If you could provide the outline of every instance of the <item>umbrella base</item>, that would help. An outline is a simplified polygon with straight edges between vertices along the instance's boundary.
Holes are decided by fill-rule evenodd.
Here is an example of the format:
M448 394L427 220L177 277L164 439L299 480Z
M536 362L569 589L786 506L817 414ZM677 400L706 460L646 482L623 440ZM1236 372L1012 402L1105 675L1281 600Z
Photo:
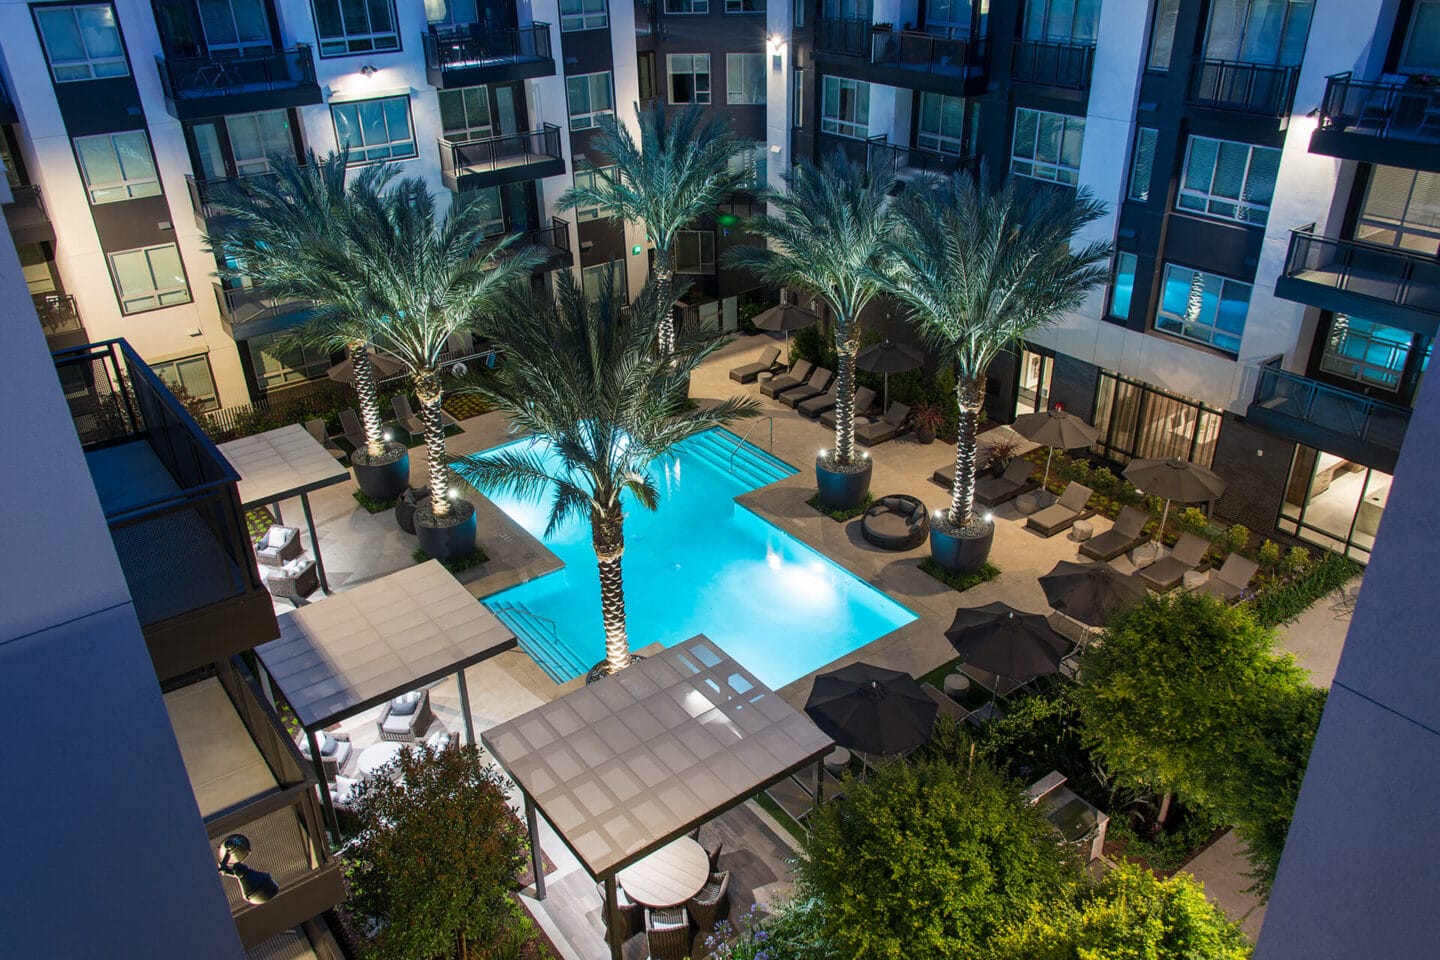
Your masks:
M429 557L444 562L458 560L473 555L476 549L476 535L477 525L474 505L466 500L452 500L450 512L441 518L432 513L432 503L428 499L417 506L414 516L415 529L420 547Z
M397 442L387 441L381 454L375 457L370 456L364 447L351 454L351 461L357 483L362 492L372 499L384 502L392 501L409 486L409 463L408 448Z
M966 574L978 572L986 562L992 546L994 534L994 522L981 520L966 528L955 528L941 520L932 523L929 534L932 560L941 568L955 573Z
M827 453L816 460L815 469L820 502L828 509L842 510L860 506L869 491L871 477L873 472L873 461L868 457L857 457L853 463L841 469L831 467Z

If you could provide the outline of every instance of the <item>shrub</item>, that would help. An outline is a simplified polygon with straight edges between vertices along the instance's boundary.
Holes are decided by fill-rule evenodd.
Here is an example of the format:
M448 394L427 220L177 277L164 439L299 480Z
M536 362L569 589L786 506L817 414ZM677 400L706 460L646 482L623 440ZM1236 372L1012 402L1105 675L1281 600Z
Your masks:
M1257 558L1261 566L1269 570L1275 569L1279 564L1281 557L1281 550L1280 546L1267 538L1261 545L1258 551Z
M1178 512L1172 513L1172 523L1177 530L1184 532L1198 533L1204 529L1208 522L1208 518L1200 509L1193 507L1188 507Z
M1121 502L1127 505L1136 505L1141 503L1143 499L1138 489L1131 482L1122 480L1120 485L1119 494L1119 498Z
M790 359L791 363L802 359L833 370L836 357L832 345L827 342L821 324L814 324L791 333L790 341Z
M1114 492L1119 481L1115 474L1108 467L1102 466L1093 470L1090 475L1090 485L1097 493L1110 494Z
M1285 556L1284 565L1285 572L1292 575L1302 574L1309 566L1312 558L1310 552L1304 548L1297 546L1292 548Z
M1223 545L1226 550L1233 553L1243 551L1249 543L1250 531L1244 524L1236 523L1229 527L1225 532Z
M920 562L920 570L954 590L962 592L972 587L998 578L1001 574L1000 569L988 561L983 564L979 570L968 574L961 574L942 567L934 562L933 558L927 557Z
M1329 595L1360 574L1361 568L1357 562L1331 551L1324 551L1318 560L1311 561L1302 574L1290 580L1271 584L1260 590L1249 606L1252 614L1258 622L1266 626L1276 626L1293 620L1319 598Z

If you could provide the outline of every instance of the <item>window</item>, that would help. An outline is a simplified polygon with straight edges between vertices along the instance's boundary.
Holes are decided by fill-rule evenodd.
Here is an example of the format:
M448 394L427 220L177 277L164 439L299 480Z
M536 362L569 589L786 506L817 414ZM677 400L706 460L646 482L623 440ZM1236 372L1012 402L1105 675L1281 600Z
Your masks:
M288 111L282 110L226 116L225 121L234 159L236 173L239 177L270 172L272 157L294 157L295 151Z
M838 19L872 21L874 15L873 10L873 0L822 0L821 7L823 19Z
M1147 69L1156 72L1168 72L1173 50L1180 0L1155 0L1154 17L1147 61Z
M665 13L673 15L692 15L707 14L709 10L709 0L665 0Z
M766 185L768 173L768 148L762 143L756 143L751 151L737 155L731 158L728 165L730 171L743 175L743 181L738 185L739 189L754 193Z
M1303 445L1297 445L1276 525L1277 529L1295 535L1301 539L1364 561L1368 558L1387 503L1393 477L1336 454Z
M1409 170L1377 165L1373 167L1355 232L1355 239L1397 248L1435 258L1440 248L1440 174L1424 171Z
M1085 120L1081 117L1016 108L1011 170L1015 174L1067 185L1075 185L1078 181L1078 171L1082 154Z
M488 237L497 235L506 231L504 208L501 195L501 186L462 191L456 197L456 203L463 206L475 206L481 221L482 236Z
M766 0L725 0L724 10L727 14L750 13L765 13L767 8Z
M1136 253L1117 252L1115 259L1110 294L1109 316L1121 320L1129 320L1138 261Z
M627 292L625 260L617 259L608 262L582 268L581 275L582 290L586 298L592 302L600 300L608 280L614 295L623 301L628 299Z
M1313 0L1215 0L1211 8L1204 53L1206 59L1237 61L1250 64L1296 66L1301 63L1314 4Z
M205 354L163 362L150 362L146 364L173 389L182 388L189 397L201 403L205 410L218 409L219 403L208 358Z
M262 391L323 376L330 363L330 356L326 353L288 343L283 332L252 337L246 340L257 384Z
M715 274L715 237L713 232L684 230L677 232L675 246L675 273L680 274Z
M476 0L441 0L437 3L433 1L425 4L428 23L442 29L478 23L480 19ZM434 19L430 18L432 13L440 13L439 17Z
M804 68L795 68L793 72L792 125L796 128L802 128L804 124L803 96L804 86Z
M727 103L753 105L767 103L767 78L765 68L765 53L731 53L726 55L727 87Z
M1177 209L1257 225L1265 224L1274 191L1281 153L1279 149L1193 136L1189 142L1184 172L1176 199Z
M74 142L82 174L93 205L159 195L161 190L146 134L142 129L118 133L76 138Z
M1238 354L1245 324L1251 290L1248 284L1174 264L1166 264L1160 306L1155 323L1157 329L1234 354Z
M108 3L71 6L46 6L33 8L53 78L57 83L126 76L129 72L114 10Z
M210 51L243 51L247 48L269 47L271 43L270 27L263 0L199 0L198 7L206 43Z
M1408 74L1440 74L1440 0L1418 0L1415 6L1398 67L1399 71Z
M1127 197L1134 202L1147 203L1150 198L1155 150L1158 139L1158 130L1154 128L1138 128L1132 161Z
M494 135L488 87L482 86L438 91L438 96L443 134L446 140L460 141L489 138Z
M921 94L919 119L916 140L917 147L956 156L966 156L968 142L965 125L965 101L961 98L926 92Z
M597 168L585 161L578 161L572 180L576 188L594 188L601 182L596 174L597 169L613 177L617 169L614 165ZM618 215L618 208L613 206L575 207L574 215L577 222L582 222L599 219L609 219Z
M1133 458L1180 458L1209 468L1213 463L1223 412L1206 404L1106 370L1101 370L1095 397L1094 423L1098 432L1098 440L1090 449L1104 457L1126 465Z
M924 17L925 32L932 35L953 38L968 38L972 33L972 21L974 6L972 0L937 0L926 5ZM981 0L980 4L978 36L986 36L987 30L989 0Z
M581 130L596 127L604 117L613 116L614 106L612 81L610 72L593 73L566 77L570 130Z
M1026 4L1023 31L1023 39L1032 40L1095 42L1101 0L1029 0Z
M671 54L666 57L669 80L670 102L674 104L707 104L711 103L710 68L710 56L706 54Z
M349 149L349 162L352 165L417 156L415 139L410 120L409 96L400 96L374 100L332 104L331 110L338 143L341 149Z
M655 55L654 51L639 51L636 57L638 78L638 87L639 99L643 101L653 99L657 96L656 90Z
M393 0L312 0L319 41L320 54L324 57L400 50L400 43Z
M608 24L607 0L560 0L560 19L562 32L570 32L606 28Z
M856 139L865 139L869 133L869 83L826 75L823 86L821 126L822 131Z
M1321 370L1343 378L1393 391L1398 390L1413 340L1411 332L1356 317L1335 314L1319 366Z
M109 259L122 313L130 314L172 305L187 303L192 300L177 247L171 243L110 254Z
M805 24L806 6L809 0L794 0L793 5L793 20L792 29L798 29L803 28Z

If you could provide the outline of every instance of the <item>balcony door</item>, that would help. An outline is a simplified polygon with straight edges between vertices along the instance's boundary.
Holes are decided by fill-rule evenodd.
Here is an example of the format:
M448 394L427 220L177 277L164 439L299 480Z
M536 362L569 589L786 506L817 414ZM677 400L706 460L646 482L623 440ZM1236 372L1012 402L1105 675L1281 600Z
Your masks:
M271 29L265 0L197 0L201 24L204 32L205 42L211 56L241 56L265 51L272 48Z
M1298 66L1302 60L1315 0L1215 0L1211 8L1204 54L1205 59L1274 66Z
M935 36L957 39L967 39L972 36L981 37L987 36L989 0L932 0L925 5L923 23L925 32Z
M1030 0L1025 9L1022 38L1026 40L1062 42L1095 43L1100 9L1100 0Z
M298 149L289 110L276 110L214 118L186 125L186 139L191 151L193 168L198 179L209 180L240 176L250 176L269 172L276 157L296 157Z
M1372 167L1364 199L1354 230L1354 239L1396 248L1406 252L1431 257L1440 256L1440 174L1378 165Z

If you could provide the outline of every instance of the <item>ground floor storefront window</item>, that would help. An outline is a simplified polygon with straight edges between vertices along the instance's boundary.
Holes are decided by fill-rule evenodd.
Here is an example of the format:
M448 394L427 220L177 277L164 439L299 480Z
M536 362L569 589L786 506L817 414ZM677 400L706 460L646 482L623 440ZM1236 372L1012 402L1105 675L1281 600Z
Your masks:
M1387 501L1392 479L1390 475L1330 453L1297 444L1276 528L1308 542L1332 549L1363 562L1367 561Z
M1099 432L1099 439L1092 449L1096 454L1124 464L1132 459L1177 457L1208 467L1212 465L1222 419L1222 411L1202 403L1108 371L1101 371L1097 393L1094 424Z

